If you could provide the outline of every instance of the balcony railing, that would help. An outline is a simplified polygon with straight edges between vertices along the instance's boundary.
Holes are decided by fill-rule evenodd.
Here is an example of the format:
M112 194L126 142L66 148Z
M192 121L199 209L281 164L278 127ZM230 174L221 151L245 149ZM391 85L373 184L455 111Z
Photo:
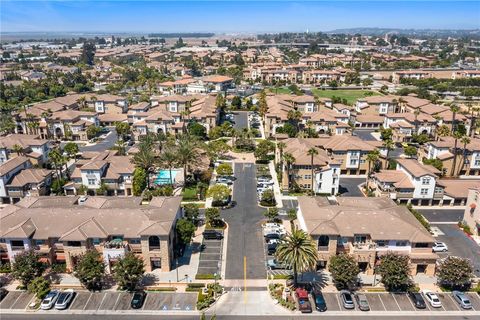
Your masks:
M357 243L350 244L352 250L355 251L356 251L375 250L376 246L376 244L372 242L360 243L362 242L355 242Z
M325 251L329 251L328 246L318 246L318 251L322 252Z
M23 246L11 246L11 250L14 251L18 251L25 250L25 247Z

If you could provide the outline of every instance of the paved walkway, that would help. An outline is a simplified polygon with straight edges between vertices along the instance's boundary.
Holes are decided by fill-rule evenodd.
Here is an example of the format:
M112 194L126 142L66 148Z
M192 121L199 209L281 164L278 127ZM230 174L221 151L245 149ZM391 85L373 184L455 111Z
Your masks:
M275 168L274 161L270 161L268 164L270 172L271 175L274 183L274 194L277 205L277 208L283 208L282 195L278 181L277 173L276 172Z

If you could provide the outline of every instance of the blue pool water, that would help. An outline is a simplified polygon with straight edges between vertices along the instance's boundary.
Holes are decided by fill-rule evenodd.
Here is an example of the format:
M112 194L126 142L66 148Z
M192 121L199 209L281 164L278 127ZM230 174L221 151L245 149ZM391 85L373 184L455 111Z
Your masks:
M155 180L155 182L158 186L159 185L171 184L175 182L175 179L177 172L178 171L172 170L171 178L172 176L172 181L170 181L170 171L168 170L160 170Z

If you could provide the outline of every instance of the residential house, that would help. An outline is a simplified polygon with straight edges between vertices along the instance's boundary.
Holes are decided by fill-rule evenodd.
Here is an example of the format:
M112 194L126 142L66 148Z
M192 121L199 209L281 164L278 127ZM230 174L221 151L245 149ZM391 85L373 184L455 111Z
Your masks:
M16 134L10 134L6 136L0 137L0 165L10 159L19 155L23 155L29 158L32 164L42 165L48 163L48 154L50 151L50 141L45 139L40 139L38 135ZM13 150L17 147L22 147L18 154Z
M392 74L392 82L395 83L401 83L402 78L403 79L413 79L418 80L425 79L433 77L432 73L428 71L420 70L407 70L403 71L394 71Z
M2 203L14 200L10 198L7 187L14 177L22 170L30 168L32 165L31 161L27 157L23 156L18 156L6 161L0 165L0 200Z

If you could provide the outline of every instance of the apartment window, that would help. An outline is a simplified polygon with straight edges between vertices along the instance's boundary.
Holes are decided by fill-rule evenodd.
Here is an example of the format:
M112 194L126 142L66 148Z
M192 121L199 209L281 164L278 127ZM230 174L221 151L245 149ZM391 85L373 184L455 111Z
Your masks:
M360 164L364 164L366 161L367 160L361 159L360 162Z
M357 160L353 159L351 160L350 161L350 165L356 165L357 164Z
M311 188L311 184L306 184L305 187L306 189L310 189Z
M45 240L35 240L35 245L44 245L45 244Z
M88 184L91 185L95 185L96 181L96 179L88 179Z
M422 188L421 191L421 195L427 195L428 193L428 189L424 188Z
M305 179L311 179L311 175L305 175Z
M378 240L376 243L378 247L385 247L387 245L387 241L385 240Z
M479 166L480 164L480 160L475 160L475 166Z
M79 241L67 241L67 246L74 247L81 247L81 242Z
M396 241L396 246L407 246L407 241Z
M358 243L365 243L367 238L365 237L367 236L364 236L356 235L354 239L355 242Z
M443 189L444 188L439 187L435 187L435 193L442 193Z
M92 241L93 245L99 245L100 243L100 239L98 238L92 238Z
M24 247L24 242L21 240L12 240L11 242L10 240L11 247L14 249L23 249Z
M416 243L415 246L415 248L428 248L429 246L429 244L427 243Z
M422 179L422 185L426 185L430 184L430 178L426 177L425 177L423 178Z
M139 244L141 243L141 239L137 238L133 239L129 239L129 243L132 244Z

